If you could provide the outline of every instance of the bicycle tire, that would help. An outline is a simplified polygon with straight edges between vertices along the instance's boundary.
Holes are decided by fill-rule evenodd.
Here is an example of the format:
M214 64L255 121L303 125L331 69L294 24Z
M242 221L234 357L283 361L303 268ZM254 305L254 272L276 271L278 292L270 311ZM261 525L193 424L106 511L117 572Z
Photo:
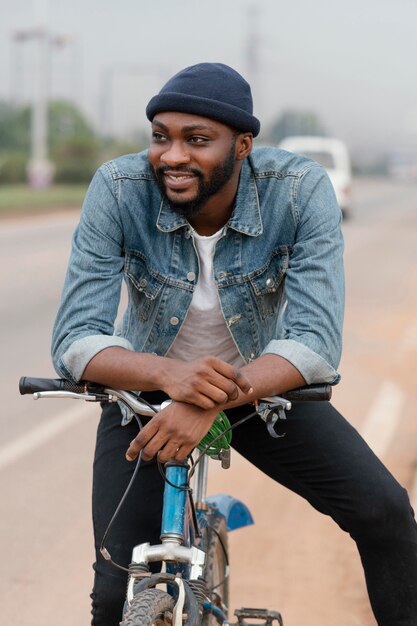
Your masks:
M207 531L207 553L204 577L206 581L210 598L214 604L218 605L220 597L223 611L227 612L229 600L228 554L228 538L226 521L223 516L214 513L209 516ZM206 614L203 619L202 626L216 626L220 622L212 615Z
M174 599L168 594L160 589L152 588L140 592L135 594L129 606L127 608L121 626L171 626L172 622L172 612L174 605Z

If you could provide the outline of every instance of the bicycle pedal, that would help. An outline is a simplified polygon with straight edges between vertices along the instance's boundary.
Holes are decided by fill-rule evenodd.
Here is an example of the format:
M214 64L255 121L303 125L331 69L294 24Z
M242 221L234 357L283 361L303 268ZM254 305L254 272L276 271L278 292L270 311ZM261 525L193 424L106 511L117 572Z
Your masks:
M236 626L271 626L275 623L279 624L279 626L283 626L283 620L281 615L279 612L266 609L252 608L243 608L235 610L234 614L237 618ZM257 620L256 623L247 620L252 620Z

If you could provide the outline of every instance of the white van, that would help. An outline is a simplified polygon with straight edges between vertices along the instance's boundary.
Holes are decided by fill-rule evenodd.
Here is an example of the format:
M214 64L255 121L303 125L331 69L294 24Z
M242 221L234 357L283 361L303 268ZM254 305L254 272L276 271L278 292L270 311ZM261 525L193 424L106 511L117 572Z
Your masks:
M349 155L346 145L340 140L332 138L317 136L293 136L285 138L279 145L279 148L306 156L314 160L320 164L326 169L335 190L336 196L344 218L349 213L351 206L351 192L352 180L351 167Z

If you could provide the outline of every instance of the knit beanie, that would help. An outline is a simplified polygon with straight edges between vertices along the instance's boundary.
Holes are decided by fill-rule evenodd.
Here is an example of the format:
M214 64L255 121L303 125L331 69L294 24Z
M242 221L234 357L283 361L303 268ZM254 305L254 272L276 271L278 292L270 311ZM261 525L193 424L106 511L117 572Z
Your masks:
M151 121L158 112L178 112L194 114L216 120L243 132L252 132L253 136L258 136L260 129L260 122L253 114L253 104L250 86L242 76L229 66L219 63L201 63L188 67L174 75L150 101L147 106L146 111L147 118Z

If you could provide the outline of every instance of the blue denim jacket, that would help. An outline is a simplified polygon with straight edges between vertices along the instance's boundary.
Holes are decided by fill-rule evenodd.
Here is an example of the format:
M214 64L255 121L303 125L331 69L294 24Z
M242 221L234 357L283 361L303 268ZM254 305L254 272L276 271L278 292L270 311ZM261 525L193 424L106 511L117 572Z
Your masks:
M224 318L243 360L247 363L265 353L281 355L296 367L308 383L321 382L337 383L340 378L336 370L340 358L344 292L343 265L343 242L340 228L341 216L332 186L324 169L311 160L274 148L258 148L244 161L234 210L215 249L214 274ZM199 265L188 222L170 209L156 185L146 152L116 158L100 167L92 181L86 196L79 224L74 235L72 252L53 335L52 355L59 375L78 381L90 359L105 347L120 346L132 350L165 355L185 320L199 272ZM121 325L114 330L123 276L127 284L129 300Z

